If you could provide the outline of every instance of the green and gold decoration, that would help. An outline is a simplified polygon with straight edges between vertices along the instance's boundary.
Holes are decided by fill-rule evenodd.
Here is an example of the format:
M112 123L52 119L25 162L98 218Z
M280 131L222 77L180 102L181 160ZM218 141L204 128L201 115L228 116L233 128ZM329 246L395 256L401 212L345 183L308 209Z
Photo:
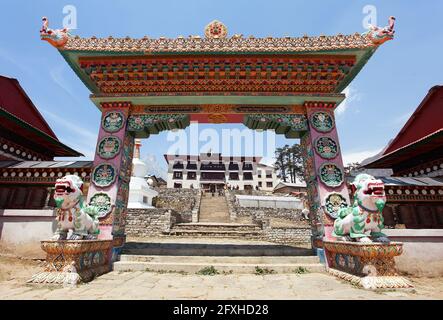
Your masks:
M345 208L349 205L348 204L346 200L341 194L337 193L331 193L326 197L325 204L326 213L335 220L338 216L338 212L341 208Z
M334 128L334 120L330 113L322 111L318 111L318 112L313 113L310 118L310 122L312 126L316 131L324 133L329 132Z
M119 154L121 146L121 141L118 137L112 136L108 136L103 138L99 141L97 152L101 158L106 159L110 159L114 158L117 154Z
M95 167L92 173L92 182L98 187L99 187L103 188L108 187L113 184L116 178L116 171L115 167L110 164L106 163L104 163Z
M107 193L100 192L91 197L89 204L91 206L96 206L98 210L99 218L103 218L104 217L111 212L112 208L110 195L106 194Z
M325 163L320 166L319 170L319 174L321 182L327 186L330 187L335 188L333 187L338 187L342 184L344 180L344 176L343 172L336 164L332 163Z
M320 137L316 139L315 144L315 149L318 155L319 154L322 158L327 159L332 159L336 157L338 153L338 145L335 140L329 137Z
M123 128L125 119L123 113L118 111L113 111L106 113L102 120L102 127L105 131L109 133L113 133L117 132Z

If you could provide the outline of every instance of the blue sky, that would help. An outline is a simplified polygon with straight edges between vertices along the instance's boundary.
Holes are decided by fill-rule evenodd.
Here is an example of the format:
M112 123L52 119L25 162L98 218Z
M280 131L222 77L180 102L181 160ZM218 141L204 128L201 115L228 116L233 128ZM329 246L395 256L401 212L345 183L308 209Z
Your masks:
M55 49L39 39L42 15L48 17L52 28L61 28L64 15L62 11L65 5L76 6L78 28L72 32L82 37L105 37L111 35L115 37L142 37L146 35L153 37L203 34L204 25L215 19L226 23L230 34L238 33L260 37L270 35L276 37L283 36L351 34L365 31L362 24L365 15L362 11L366 5L374 5L377 10L378 25L386 25L388 16L396 15L396 39L382 46L346 90L348 98L336 113L341 146L345 162L361 160L378 152L393 138L432 86L443 83L443 29L440 22L443 11L443 2L439 0L415 1L393 0L385 1L334 0L314 1L285 1L281 0L265 1L202 1L129 1L106 1L92 0L48 1L2 0L0 26L0 74L18 79L37 107L45 117L61 141L84 153L87 159L92 159L99 126L100 113L89 99L89 92ZM163 155L172 143L167 141L166 132L143 141L142 156L154 155L160 166L164 166ZM276 146L294 142L277 135ZM199 129L214 128L219 132L222 127L211 125L199 125ZM244 129L243 125L231 125L223 127Z

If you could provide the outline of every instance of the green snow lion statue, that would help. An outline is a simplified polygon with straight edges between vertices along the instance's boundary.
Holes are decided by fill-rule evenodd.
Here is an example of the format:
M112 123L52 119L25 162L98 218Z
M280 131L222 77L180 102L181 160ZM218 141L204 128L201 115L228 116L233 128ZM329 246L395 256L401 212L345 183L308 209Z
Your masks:
M338 217L334 223L334 228L332 235L340 241L346 241L353 240L359 242L367 243L376 242L388 243L391 241L381 231L384 227L384 221L382 213L384 207L386 203L386 197L384 189L384 183L380 180L368 174L358 174L351 186L354 196L354 203L351 207L343 208L338 211Z
M68 231L72 229L72 234L69 238L69 240L80 240L85 239L89 240L96 239L99 232L98 225L99 227L98 212L96 207L85 205L82 189L83 185L83 181L77 175L66 175L66 176L56 181L55 186L54 198L57 208L56 207L58 225L57 229L52 239L53 240L66 240L68 235Z

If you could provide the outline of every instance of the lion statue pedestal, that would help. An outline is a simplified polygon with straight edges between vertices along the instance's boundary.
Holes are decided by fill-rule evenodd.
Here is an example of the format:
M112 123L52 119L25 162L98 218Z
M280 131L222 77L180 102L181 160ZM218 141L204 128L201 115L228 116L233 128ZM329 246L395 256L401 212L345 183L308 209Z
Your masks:
M87 282L102 274L109 272L111 268L111 255L113 244L113 240L97 240L99 229L98 212L95 207L85 205L82 189L84 183L78 176L68 175L56 181L54 197L57 206L56 210L57 216L57 229L51 241L41 241L41 247L46 253L46 263L43 271L33 276L27 283L48 283L70 285L75 285L81 282Z
M98 276L111 271L110 258L110 251L112 247L112 240L50 240L41 242L41 247L46 253L46 260L43 272L35 274L27 283L45 283L69 285L75 285L81 282L89 282Z
M323 241L329 273L363 287L367 289L388 288L411 288L412 284L406 279L398 275L395 265L394 257L403 254L403 243L391 242L382 231L384 227L384 221L382 212L386 202L386 198L383 182L367 174L359 174L351 185L354 201L352 206L338 210L337 218L334 223L334 228L332 235L336 241L327 240Z
M403 250L403 244L398 242L384 243L366 243L352 242L330 241L324 241L323 244L326 252L326 256L328 267L328 272L340 278L367 289L410 288L414 286L405 278L398 275L395 264L394 257L402 254Z

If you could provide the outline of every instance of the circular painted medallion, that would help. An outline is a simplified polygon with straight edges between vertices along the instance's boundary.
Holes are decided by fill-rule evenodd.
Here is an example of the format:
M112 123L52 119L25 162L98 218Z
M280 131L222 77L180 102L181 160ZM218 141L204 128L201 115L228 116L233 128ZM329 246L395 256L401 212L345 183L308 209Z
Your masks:
M106 132L113 133L117 132L124 127L124 118L125 120L123 113L118 111L112 111L107 113L106 114L103 118L102 123L102 127Z
M337 193L330 193L326 198L325 203L326 213L335 220L338 216L338 211L342 208L346 208L348 205L346 200L341 194Z
M327 186L330 187L336 187L340 186L343 182L344 176L343 172L336 164L332 163L325 163L320 166L319 171L320 180Z
M327 159L332 159L336 157L338 153L338 146L337 144L332 138L328 137L320 137L316 139L315 144L315 149L318 155L319 154L322 158Z
M104 159L110 159L114 158L117 154L119 154L121 146L121 142L120 139L114 136L109 136L101 139L98 145L98 147L97 151L100 157Z
M107 187L113 184L116 178L116 169L110 164L104 163L95 167L92 173L92 182L98 187L103 187L101 188Z
M327 132L331 131L334 127L334 121L332 117L329 113L321 111L312 114L310 118L310 122L313 127L314 127L316 131L321 132Z
M89 205L97 208L99 216L99 218L103 218L104 217L111 212L112 208L111 201L111 199L109 195L105 193L96 193L96 194L92 196L90 200Z
M214 20L205 27L205 34L206 38L226 38L227 36L227 27L222 23L216 20Z

